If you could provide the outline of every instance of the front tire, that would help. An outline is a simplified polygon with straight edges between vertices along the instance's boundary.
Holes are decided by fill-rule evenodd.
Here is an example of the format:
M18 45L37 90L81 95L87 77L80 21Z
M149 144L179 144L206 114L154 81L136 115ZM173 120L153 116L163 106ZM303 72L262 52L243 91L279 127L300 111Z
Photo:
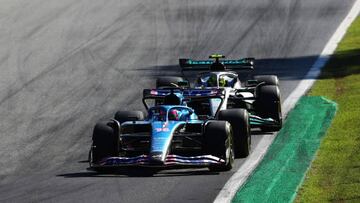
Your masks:
M109 122L100 122L95 125L92 138L93 141L91 149L89 153L90 164L96 164L103 159L107 157L118 156L119 154L119 136L117 128L116 130L112 121Z
M205 153L207 153L225 160L225 163L221 165L214 165L208 167L212 171L228 171L233 168L234 160L234 151L232 131L231 126L228 122L224 121L210 121L206 126L204 136L204 149Z
M231 125L233 132L234 137L235 153L235 157L238 158L242 158L246 157L250 154L251 142L250 126L249 121L249 115L247 110L243 109L227 109L229 110L224 110L219 112L218 119L228 121Z
M280 91L278 86L272 85L266 85L264 86L260 86L258 90L257 91L257 95L256 108L259 115L263 118L271 118L275 120L278 124L279 125L271 126L265 126L261 127L262 131L267 132L277 131L281 129L282 125L282 111L281 106Z

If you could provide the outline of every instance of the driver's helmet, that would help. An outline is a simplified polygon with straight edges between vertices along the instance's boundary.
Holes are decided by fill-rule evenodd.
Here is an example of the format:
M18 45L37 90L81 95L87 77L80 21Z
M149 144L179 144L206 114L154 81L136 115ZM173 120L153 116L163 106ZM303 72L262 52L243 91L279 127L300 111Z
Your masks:
M180 114L179 110L173 109L171 109L168 114L168 116L169 120L173 120L178 121L180 118Z
M216 87L217 85L217 76L214 74L213 76L212 74L206 82L206 86L209 87Z
M226 85L226 79L225 81L224 77L220 77L219 80L219 86L221 87L225 87Z

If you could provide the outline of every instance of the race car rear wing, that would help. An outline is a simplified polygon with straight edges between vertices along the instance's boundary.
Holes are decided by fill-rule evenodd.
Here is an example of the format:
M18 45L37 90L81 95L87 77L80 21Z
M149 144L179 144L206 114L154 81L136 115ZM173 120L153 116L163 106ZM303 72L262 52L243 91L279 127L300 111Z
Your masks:
M174 88L170 88L168 89L144 89L143 92L143 98L142 100L145 107L147 109L149 108L149 104L146 102L150 100L160 101L164 100L167 95L168 97L171 93L172 94L176 95L181 101L182 106L184 101L212 98L217 98L221 99L221 105L223 101L223 97L225 94L225 90L223 89L216 89L218 88L210 89L188 89ZM158 103L154 102L156 103L152 105L157 105Z
M143 92L143 98L162 98L172 93L176 94L180 94L185 98L204 97L219 97L225 94L223 89L219 89L215 88L211 89L189 89L173 88L170 88L166 89L144 89Z
M220 60L220 58L225 58L225 56L216 54L214 55L210 55L209 58L211 59L215 59L215 61L213 60L196 60L184 58L180 58L179 60L179 64L183 72L184 71L206 70L212 70L212 67L217 64L223 65L223 70L227 69L232 70L239 70L254 69L254 64L255 58L244 58L236 60L226 60L224 59ZM220 70L219 69L217 65L217 70ZM221 71L221 67L220 65L220 69Z

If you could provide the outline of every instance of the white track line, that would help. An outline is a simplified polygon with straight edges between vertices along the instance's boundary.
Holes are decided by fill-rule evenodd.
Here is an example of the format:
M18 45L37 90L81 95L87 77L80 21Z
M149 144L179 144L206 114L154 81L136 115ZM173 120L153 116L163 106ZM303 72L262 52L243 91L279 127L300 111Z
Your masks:
M307 74L298 85L294 90L287 98L283 103L283 111L285 115L292 109L300 97L306 93L310 88L316 80L320 73L322 68L327 62L331 55L335 50L338 44L341 40L345 34L348 28L358 15L360 10L360 0L357 0L348 14L339 26L328 42L320 55L312 66ZM242 165L232 176L227 182L219 193L213 203L220 203L231 202L237 191L245 182L252 172L255 169L262 159L267 151L275 136L271 135L269 136L265 136L262 138L257 146L246 160Z

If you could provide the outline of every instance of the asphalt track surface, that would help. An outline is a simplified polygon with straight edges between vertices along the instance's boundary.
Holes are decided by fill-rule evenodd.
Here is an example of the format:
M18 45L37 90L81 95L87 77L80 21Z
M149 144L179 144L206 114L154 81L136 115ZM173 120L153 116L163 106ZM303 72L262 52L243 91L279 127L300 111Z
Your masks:
M142 177L125 173L110 175L100 175L87 171L87 155L91 141L92 129L97 120L112 117L117 109L143 109L141 101L142 87L154 87L154 78L163 75L180 75L176 62L179 57L205 58L212 53L221 53L231 58L247 57L252 56L258 58L256 73L278 74L280 81L283 100L289 95L316 59L330 37L352 6L354 0L291 0L215 1L211 0L195 1L146 1L54 0L0 0L0 202L36 202L40 201L63 202L211 202L229 178L245 159L238 159L233 171L222 173L210 173L206 169L163 171L153 177ZM252 145L253 149L262 137L275 135L254 132Z

